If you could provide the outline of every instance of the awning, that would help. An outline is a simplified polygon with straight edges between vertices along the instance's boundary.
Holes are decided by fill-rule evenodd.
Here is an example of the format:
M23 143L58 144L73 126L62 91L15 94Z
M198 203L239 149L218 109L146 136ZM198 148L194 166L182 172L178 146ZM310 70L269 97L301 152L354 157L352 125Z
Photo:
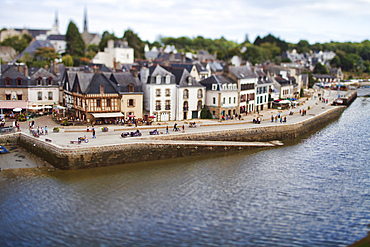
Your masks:
M40 110L43 108L41 107L34 107L32 106L27 108L30 110Z
M124 115L120 112L116 112L114 113L92 113L93 117L96 118L104 118L119 117L124 117Z
M10 101L0 101L0 109L10 109L19 108L26 109L27 107L27 102L25 101L12 101L8 100Z
M54 106L54 109L66 109L66 107L58 105Z

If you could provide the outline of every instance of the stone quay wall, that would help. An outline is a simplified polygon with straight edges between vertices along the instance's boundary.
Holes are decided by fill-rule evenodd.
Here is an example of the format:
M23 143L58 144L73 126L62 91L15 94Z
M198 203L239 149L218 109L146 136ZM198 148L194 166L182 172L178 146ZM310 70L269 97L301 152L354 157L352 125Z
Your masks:
M34 137L20 133L11 134L15 136L10 138L18 138L18 142L22 147L45 160L58 169L69 170L106 166L129 163L158 160L207 154L214 153L223 153L233 151L239 151L258 147L250 147L234 145L201 145L201 141L193 144L185 143L181 143L181 140L202 141L266 141L295 139L308 132L321 127L338 118L346 107L336 107L313 117L298 123L286 123L275 126L261 126L256 124L256 127L246 129L235 127L235 129L193 133L178 135L166 135L156 136L152 138L158 142L152 141L148 140L143 142L105 145L97 146L61 147L49 142L44 141ZM165 140L178 140L178 143L172 144L173 142L166 143ZM164 140L160 142L157 140Z

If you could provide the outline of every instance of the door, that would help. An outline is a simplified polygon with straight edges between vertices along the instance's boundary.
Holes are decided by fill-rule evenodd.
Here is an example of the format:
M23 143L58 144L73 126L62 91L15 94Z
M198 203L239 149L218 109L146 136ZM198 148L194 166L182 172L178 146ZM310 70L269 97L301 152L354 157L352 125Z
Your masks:
M169 113L168 113L164 112L166 113L161 113L161 121L169 121Z
M192 111L192 119L197 119L198 117L198 111Z

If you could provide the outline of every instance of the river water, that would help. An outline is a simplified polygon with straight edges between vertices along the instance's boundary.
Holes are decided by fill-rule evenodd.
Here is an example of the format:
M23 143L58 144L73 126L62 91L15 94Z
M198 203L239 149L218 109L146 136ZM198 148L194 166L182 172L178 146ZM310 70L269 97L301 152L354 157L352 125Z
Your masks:
M322 129L282 147L251 152L188 158L86 170L46 172L35 169L7 170L0 173L0 246L346 246L366 236L369 230L370 216L370 97L358 97L350 107L339 118Z

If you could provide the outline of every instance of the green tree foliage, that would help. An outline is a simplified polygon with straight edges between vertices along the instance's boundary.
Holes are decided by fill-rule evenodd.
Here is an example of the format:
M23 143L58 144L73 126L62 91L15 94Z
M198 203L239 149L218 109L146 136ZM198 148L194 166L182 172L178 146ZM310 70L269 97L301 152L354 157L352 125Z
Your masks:
M34 53L34 58L39 61L41 60L44 61L48 61L49 63L53 61L60 56L56 53L54 48L50 47L39 47Z
M329 71L326 65L322 65L321 63L317 63L315 66L314 70L313 71L314 74L329 74Z
M114 34L113 32L112 34L107 31L104 31L99 44L98 47L100 51L104 51L104 48L106 48L108 44L108 40L118 40L118 39Z
M25 63L28 67L32 66L33 61L33 57L31 56L29 52L25 52L23 56L20 59L21 62Z
M145 42L144 42L140 39L136 33L135 33L130 29L129 29L124 32L123 39L127 39L125 40L127 41L129 46L134 49L134 57L140 59L144 59L145 57L145 52L144 50L145 46Z
M200 116L201 119L212 119L212 115L211 113L205 105L201 111Z
M94 44L90 44L87 48L86 55L87 58L91 60L92 59L94 58L97 53L98 53L99 49L98 45Z
M67 67L72 67L74 65L72 56L68 54L62 57L62 63Z
M79 31L76 25L71 21L70 22L68 26L65 39L66 39L67 46L66 49L66 53L71 55L72 57L79 58L83 57L85 54L85 44Z
M1 46L10 46L15 50L20 53L27 48L30 43L32 39L32 38L30 35L24 34L21 37L17 36L13 36L5 39L4 41L0 43Z
M301 40L297 43L296 48L297 52L302 54L307 53L309 53L311 49L309 42L305 40Z
M274 44L280 48L282 53L288 50L288 43L287 43L284 41L277 38L270 34L269 34L263 38L259 38L261 37L259 36L258 35L253 44L257 46L259 46L264 43L268 42L269 43Z

